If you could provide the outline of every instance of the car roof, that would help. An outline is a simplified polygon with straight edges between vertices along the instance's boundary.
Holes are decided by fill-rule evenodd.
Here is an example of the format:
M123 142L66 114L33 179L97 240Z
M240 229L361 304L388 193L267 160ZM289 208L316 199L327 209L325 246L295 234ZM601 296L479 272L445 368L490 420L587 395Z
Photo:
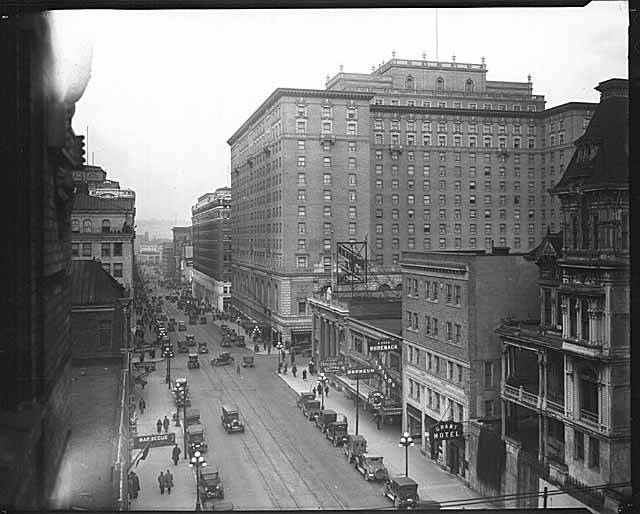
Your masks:
M418 485L417 482L412 479L408 477L394 477L390 480L396 482L399 486Z
M350 439L353 441L366 441L366 440L363 435L349 434Z
M329 409L326 409L322 412L325 414L337 414L337 412L333 410Z
M191 425L187 427L187 432L192 433L202 432L204 431L204 427L203 426L199 424L194 424L196 425Z
M234 404L223 404L222 407L222 409L228 412L231 411L238 411L238 407Z
M189 353L189 357L191 358L192 357L196 357L197 359L198 355L199 354L194 353Z

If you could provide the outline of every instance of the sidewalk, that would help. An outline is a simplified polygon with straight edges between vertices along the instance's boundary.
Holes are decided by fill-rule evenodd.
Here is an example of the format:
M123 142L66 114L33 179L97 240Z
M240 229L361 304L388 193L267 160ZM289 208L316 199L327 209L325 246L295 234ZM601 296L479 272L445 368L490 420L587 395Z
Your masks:
M179 463L176 467L171 458L172 446L154 447L150 448L147 458L131 469L139 476L141 490L137 499L131 499L129 510L194 510L196 502L196 485L194 472L184 454L184 443L182 427L174 427L173 413L177 410L165 380L164 368L161 364L156 370L146 377L148 382L144 390L139 386L135 386L135 404L138 405L140 398L144 398L147 406L142 415L136 407L138 435L149 435L157 433L156 422L166 415L171 421L168 433L174 432L176 442L182 450ZM169 469L173 476L174 487L169 495L160 493L157 479L161 471L165 472ZM141 450L132 448L131 455L132 463Z
M421 443L417 440L415 446L409 448L409 476L419 483L418 491L421 497L441 501L472 499L483 496L465 486L458 478L444 470L421 453ZM369 453L383 456L390 476L405 476L405 449L398 446L402 431L400 427L384 425L378 430L370 411L365 411L361 401L359 412L359 428L358 433L366 438ZM324 398L325 407L347 416L350 433L355 433L356 412L354 400L347 399L344 393L331 388L329 395ZM278 375L296 392L309 392L313 386L317 386L317 375L307 375L307 380L302 380L301 373L307 367L302 365L298 368L297 377L293 377L290 372ZM470 509L497 508L489 502L466 506Z

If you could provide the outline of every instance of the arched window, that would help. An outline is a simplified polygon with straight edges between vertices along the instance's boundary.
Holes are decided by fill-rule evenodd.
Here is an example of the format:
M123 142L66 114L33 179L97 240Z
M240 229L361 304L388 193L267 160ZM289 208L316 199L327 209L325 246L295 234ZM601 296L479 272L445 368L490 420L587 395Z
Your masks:
M109 233L111 230L110 220L106 219L105 218L102 222L102 232L105 233Z
M414 89L414 80L412 76L410 75L406 77L405 85L406 89Z
M444 91L444 87L445 83L443 78L442 77L438 77L436 81L436 91Z
M465 83L465 92L468 93L472 93L474 90L474 83L471 79L467 79L467 80Z
M391 289L389 285L387 284L381 284L378 290L381 291L387 291Z
M77 233L81 232L80 231L80 221L77 219L72 219L71 225L72 231L72 232Z
M88 232L92 232L92 224L91 220L87 219L86 218L83 222L83 232L88 233Z

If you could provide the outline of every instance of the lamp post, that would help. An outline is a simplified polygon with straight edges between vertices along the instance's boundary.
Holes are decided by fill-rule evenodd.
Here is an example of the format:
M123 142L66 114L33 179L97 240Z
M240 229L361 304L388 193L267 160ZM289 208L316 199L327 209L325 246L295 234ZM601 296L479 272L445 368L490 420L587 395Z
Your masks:
M283 343L279 341L274 345L274 347L278 353L278 367L279 369L282 363L281 360L282 360L282 356L281 352L283 348Z
M408 449L410 446L414 446L414 441L410 436L408 432L404 432L403 436L400 438L399 447L405 447L405 476L408 477Z
M240 323L242 320L240 316L237 316L236 320L235 321L237 325L237 330L239 336Z
M179 416L180 404L182 404L183 410L184 451L185 458L188 458L187 445L187 437L186 410L187 394L187 390L185 385L181 383L178 383L176 390L177 416L176 426L179 426Z
M171 359L175 356L169 345L163 347L161 355L162 358L166 358L167 365L167 369L165 381L168 385L168 388L171 389L171 372L170 365Z
M195 451L193 456L190 461L189 465L196 468L196 482L197 487L196 492L196 511L201 511L200 502L200 477L199 468L207 465L206 461L199 451Z
M327 381L328 383L328 378L326 377L324 373L321 373L318 378L318 383L321 387L321 410L324 410L324 391Z

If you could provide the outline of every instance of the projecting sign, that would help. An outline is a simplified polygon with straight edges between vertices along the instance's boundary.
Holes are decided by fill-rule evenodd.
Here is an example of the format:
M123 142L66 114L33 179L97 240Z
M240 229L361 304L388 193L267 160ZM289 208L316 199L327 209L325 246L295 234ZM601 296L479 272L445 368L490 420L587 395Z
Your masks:
M388 339L384 339L386 340L381 340L374 343L369 343L368 348L370 352L377 351L395 351L399 350L399 342L393 342Z
M344 366L344 359L335 357L329 357L320 361L320 367L327 371L340 371Z
M438 423L432 427L430 431L430 435L433 440L446 440L458 438L463 437L462 423L449 421L444 421Z
M138 448L138 449L146 447L148 443L150 447L171 446L175 444L175 433L166 433L164 434L157 434L137 436L134 439L134 448Z
M372 368L347 368L345 371L346 376L353 378L361 379L363 378L367 378L376 373L376 369L371 367Z

